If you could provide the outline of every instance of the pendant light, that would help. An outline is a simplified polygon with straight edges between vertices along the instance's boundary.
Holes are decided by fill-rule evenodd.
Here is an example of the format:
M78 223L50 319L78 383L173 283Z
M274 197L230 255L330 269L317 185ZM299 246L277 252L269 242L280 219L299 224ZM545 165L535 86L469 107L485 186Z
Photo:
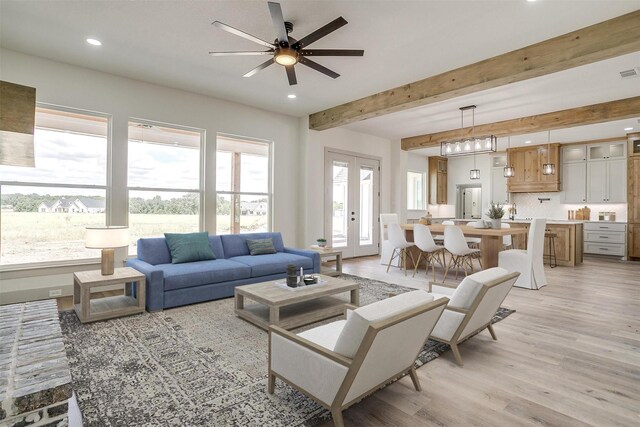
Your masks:
M476 168L476 153L475 149L473 154L474 162L474 168L470 170L470 179L472 180L476 180L480 179L480 170ZM475 108L473 108L472 111L472 135L474 134L475 120Z
M515 167L511 166L509 154L510 146L510 137L509 135L508 140L507 159L507 163L503 171L503 176L507 178L510 178L515 176Z
M543 175L554 175L555 173L555 164L550 162L550 129L548 132L548 140L547 157L547 161L548 162L543 165Z

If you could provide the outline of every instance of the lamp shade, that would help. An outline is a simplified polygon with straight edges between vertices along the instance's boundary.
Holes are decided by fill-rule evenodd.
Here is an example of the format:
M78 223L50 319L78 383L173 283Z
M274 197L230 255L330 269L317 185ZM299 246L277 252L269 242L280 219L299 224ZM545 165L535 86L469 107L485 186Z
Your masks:
M128 227L124 226L114 226L110 227L87 227L85 234L85 248L102 249L124 247L129 245L129 234Z

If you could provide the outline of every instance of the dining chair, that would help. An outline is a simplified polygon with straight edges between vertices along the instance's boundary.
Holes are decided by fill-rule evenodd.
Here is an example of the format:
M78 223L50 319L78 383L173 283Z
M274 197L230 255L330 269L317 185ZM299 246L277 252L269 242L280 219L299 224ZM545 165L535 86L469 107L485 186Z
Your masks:
M503 250L510 249L512 246L512 236L510 235L506 235L504 236L503 237ZM509 229L511 228L510 224L506 223L501 223L501 228L505 229Z
M529 230L527 246L527 250L513 249L499 252L498 266L503 268L511 272L517 272L521 273L514 286L530 289L539 289L547 284L544 270L543 257L544 238L546 223L546 219L540 218L532 220Z
M388 259L390 258L393 250L393 247L388 237L388 232L387 228L389 224L398 224L399 222L398 214L394 213L381 213L380 216L380 231L381 249L380 247L381 264L386 264Z
M472 248L479 249L481 241L481 238L477 237L465 237L468 245ZM468 223L467 225L473 227L484 228L484 221L480 220L476 221L473 221Z
M388 225L387 229L388 233L388 237L393 250L388 262L387 271L388 273L392 262L396 257L399 261L401 266L404 269L405 277L407 273L407 266L406 259L408 254L415 266L415 261L412 252L408 250L415 244L412 242L408 242L405 237L405 234L399 224L392 224L394 223Z
M444 235L433 235L434 240L438 243L440 243L444 242ZM455 222L452 220L443 220L441 224L445 226L451 226L455 225Z
M437 245L435 242L428 227L422 224L416 224L413 229L414 233L414 244L420 251L417 262L416 261L413 276L414 278L422 259L424 259L426 263L426 271L428 275L429 265L431 265L433 275L433 279L435 282L435 263L438 262L444 271L444 259L441 259L440 254L444 255L445 246Z
M469 248L462 230L458 227L454 226L446 226L444 232L444 243L445 249L452 255L445 270L443 281L445 281L451 267L456 268L456 274L455 278L457 279L460 267L462 267L466 277L467 275L467 262L472 273L474 270L472 259L477 258L482 269L482 264L479 257L480 255L480 250Z

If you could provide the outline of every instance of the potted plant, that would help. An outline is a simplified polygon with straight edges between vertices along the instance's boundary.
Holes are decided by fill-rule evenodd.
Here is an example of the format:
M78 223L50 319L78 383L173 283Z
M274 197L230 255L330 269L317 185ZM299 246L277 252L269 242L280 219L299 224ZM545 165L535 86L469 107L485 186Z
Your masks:
M501 204L492 202L488 211L487 214L491 220L491 228L501 228L501 220L505 213L504 206Z
M317 245L322 248L326 247L327 241L326 239L322 238L318 238L317 241Z

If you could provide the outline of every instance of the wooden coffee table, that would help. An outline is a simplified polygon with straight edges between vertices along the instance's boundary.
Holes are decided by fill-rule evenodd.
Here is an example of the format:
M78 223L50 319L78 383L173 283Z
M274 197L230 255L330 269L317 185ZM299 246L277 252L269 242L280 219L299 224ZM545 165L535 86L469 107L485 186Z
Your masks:
M291 329L344 314L344 305L348 303L358 306L360 285L351 281L320 275L320 279L323 283L285 290L276 283L285 283L285 279L235 287L235 313L240 317L264 329L268 329L269 325L276 325L286 329ZM334 295L350 292L349 300ZM245 299L252 300L253 304L245 304Z

